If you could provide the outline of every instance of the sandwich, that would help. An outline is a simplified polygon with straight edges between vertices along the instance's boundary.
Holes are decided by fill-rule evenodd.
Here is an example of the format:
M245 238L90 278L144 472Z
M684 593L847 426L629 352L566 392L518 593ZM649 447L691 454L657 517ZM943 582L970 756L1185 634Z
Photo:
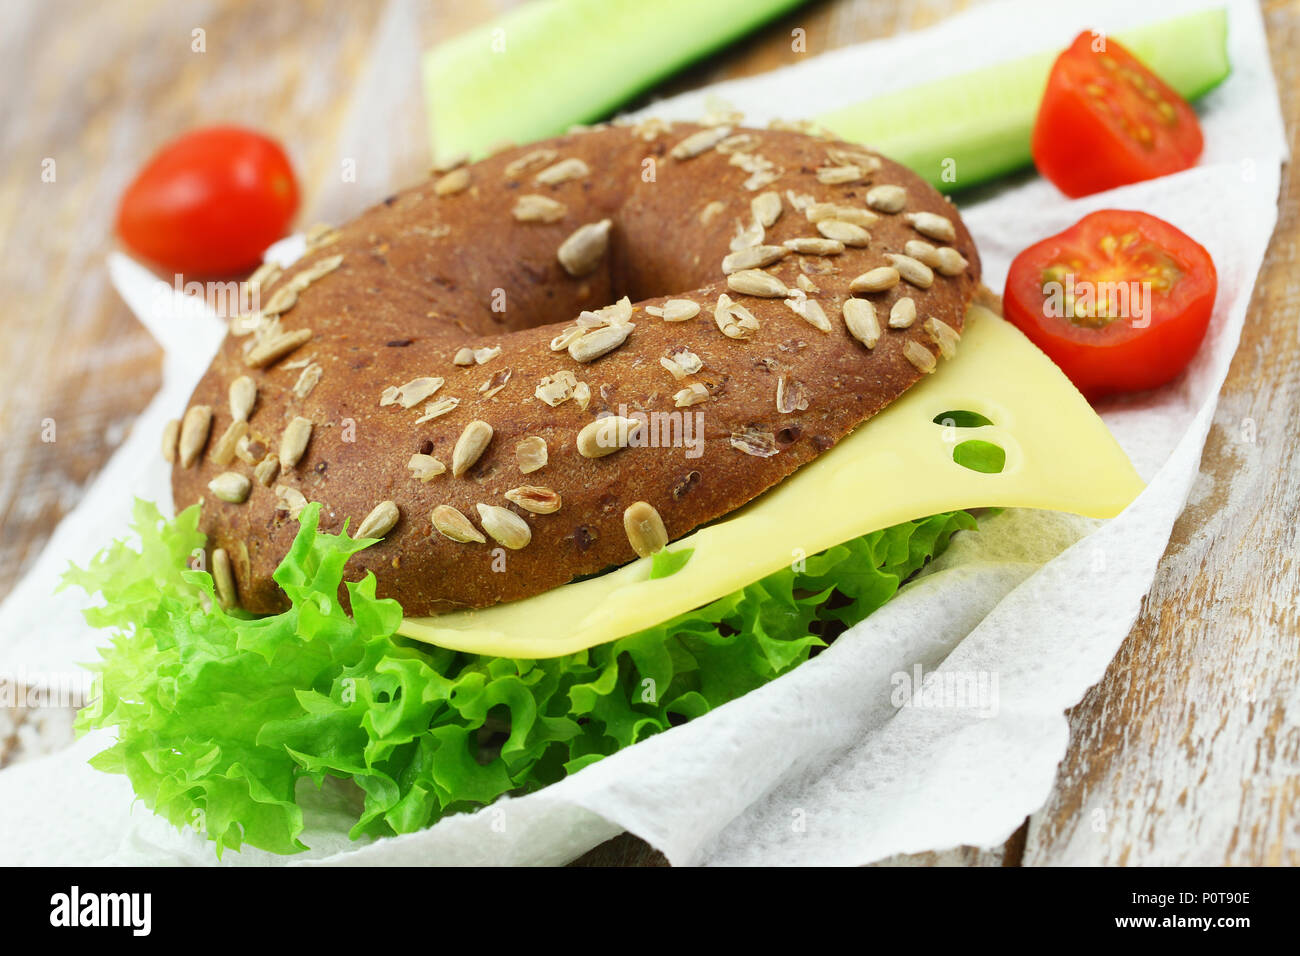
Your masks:
M313 230L300 260L254 273L260 308L238 318L188 405L162 436L178 513L137 502L134 541L116 542L67 580L103 598L87 617L113 633L97 667L100 697L80 726L117 728L118 742L93 760L101 770L126 774L142 802L178 826L197 826L221 850L248 845L283 854L304 850L301 786L338 787L355 807L354 838L403 834L548 784L780 677L876 610L959 534L976 533L983 509L1033 506L1109 518L1142 489L1132 466L1083 398L1049 360L1003 319L980 281L978 252L955 207L915 174L864 147L799 129L650 121L588 128L446 169L338 227Z

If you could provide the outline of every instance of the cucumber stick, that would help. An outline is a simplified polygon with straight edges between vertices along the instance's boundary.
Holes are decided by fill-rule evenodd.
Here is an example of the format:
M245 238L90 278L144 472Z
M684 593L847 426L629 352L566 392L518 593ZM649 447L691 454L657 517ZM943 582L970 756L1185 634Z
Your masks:
M442 162L465 152L477 158L502 140L524 143L562 133L569 125L603 119L623 103L685 65L729 43L805 0L545 0L537 0L485 25L441 44L425 55L423 70L435 161Z
M1058 51L1050 51L894 92L815 117L816 121L844 139L864 143L914 170L944 192L969 187L1031 163L1031 136L1039 102ZM1225 9L1216 8L1118 33L1114 37L1188 101L1197 98L1221 82L1231 70L1226 51L1227 21Z

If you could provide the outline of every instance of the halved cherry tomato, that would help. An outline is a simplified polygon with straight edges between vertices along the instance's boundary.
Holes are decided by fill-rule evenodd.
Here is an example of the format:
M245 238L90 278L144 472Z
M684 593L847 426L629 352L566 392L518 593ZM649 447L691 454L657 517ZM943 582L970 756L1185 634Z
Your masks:
M1211 257L1201 245L1165 221L1138 211L1102 210L1086 216L1069 229L1026 248L1011 263L1004 294L1004 314L1056 363L1088 399L1157 387L1176 377L1197 351L1208 327L1217 289L1217 274Z
M298 206L298 187L286 154L276 142L258 133L235 127L213 127L194 131L164 146L148 163L123 195L116 228L124 243L139 256L177 272L211 276L235 274L256 267L265 248L284 235Z
M1055 62L1036 119L1032 140L1032 154L1039 171L1069 197L1078 197L1133 182L1155 178L1192 167L1202 151L1203 139L1197 116L1187 103L1114 39L1097 37L1085 30Z

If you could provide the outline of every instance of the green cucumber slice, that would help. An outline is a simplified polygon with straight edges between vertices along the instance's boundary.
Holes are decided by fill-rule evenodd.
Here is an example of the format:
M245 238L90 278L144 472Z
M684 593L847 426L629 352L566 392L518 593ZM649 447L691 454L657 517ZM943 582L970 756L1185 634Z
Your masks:
M628 100L685 65L718 49L805 0L656 0L652 3L617 3L606 0L540 0L431 49L423 60L424 82L435 163L466 153L476 158L504 140L524 143L562 133L570 125L603 119Z
M945 193L972 186L1030 164L1032 130L1038 106L1057 50L999 64L884 95L816 117L816 121L844 139L864 143L907 166ZM1220 83L1231 71L1226 49L1227 17L1224 8L1215 8L1114 34L1117 40L1187 100L1198 98Z

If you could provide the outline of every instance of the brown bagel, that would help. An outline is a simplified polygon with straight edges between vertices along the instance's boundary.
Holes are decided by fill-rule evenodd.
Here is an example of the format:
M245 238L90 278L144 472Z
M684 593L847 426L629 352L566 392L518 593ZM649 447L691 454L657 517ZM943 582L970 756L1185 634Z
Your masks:
M379 530L385 539L352 559L352 577L374 571L380 596L396 598L410 616L519 599L629 560L657 545L656 512L670 540L736 509L826 450L916 382L952 344L980 276L974 244L951 204L913 173L858 146L793 131L654 123L599 128L504 152L397 194L337 230L315 235L307 256L263 286L252 333L230 335L195 391L184 424L166 438L178 508L200 500L220 593L254 613L280 610L285 599L270 576L299 529L293 515L304 499L322 502L322 530ZM703 450L638 444L652 429L643 423L631 446L597 458L580 453L579 433L604 414L671 413L651 420L659 428L702 412ZM575 352L611 350L585 362L551 346L584 310L600 310L624 296L630 299L632 329L586 330ZM817 238L737 279L723 274L723 258L754 245L756 218L767 221L760 247ZM882 334L870 349L845 325L847 300L871 304ZM540 382L563 371L590 389L553 406L538 395ZM516 447L528 438L544 440L548 461L541 469L522 474ZM651 312L674 298L699 304L696 316L673 322ZM907 328L889 328L891 309L903 297L913 300L916 320ZM485 543L461 539L448 507L459 511ZM724 309L721 323L714 316L722 293L754 317ZM864 243L827 256L828 236ZM934 270L897 259L909 244ZM871 272L899 261L912 280ZM572 382L563 374L543 395L562 397ZM848 305L860 338L867 305ZM752 293L782 285L795 292L770 298ZM653 506L634 520L624 512L639 501ZM821 309L830 331L814 327Z

